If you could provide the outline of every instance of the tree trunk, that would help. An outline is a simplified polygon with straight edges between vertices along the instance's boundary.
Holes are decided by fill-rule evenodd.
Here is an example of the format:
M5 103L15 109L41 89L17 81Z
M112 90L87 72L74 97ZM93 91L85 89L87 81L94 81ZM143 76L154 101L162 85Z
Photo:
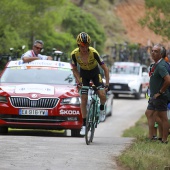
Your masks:
M114 0L110 0L108 1L112 4L114 4Z
M80 0L79 5L81 7L82 7L85 1L86 0Z

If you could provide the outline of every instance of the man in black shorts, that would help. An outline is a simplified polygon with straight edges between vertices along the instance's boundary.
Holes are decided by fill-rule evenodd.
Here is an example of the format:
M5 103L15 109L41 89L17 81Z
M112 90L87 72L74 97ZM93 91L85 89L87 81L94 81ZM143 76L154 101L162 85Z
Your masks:
M169 93L167 88L170 86L170 77L168 72L167 69L165 60L162 58L163 50L164 50L162 46L163 45L157 44L153 46L152 51L152 58L154 61L155 62L153 66L152 67L150 75L150 81L149 85L150 91L150 97L148 103L147 109L145 113L147 117L148 121L149 131L149 138L152 139L153 139L153 129L155 121L156 116L157 117L161 120L162 132L162 143L166 143L169 141L167 141L169 126L167 115L167 109L168 97Z
M86 108L88 96L88 90L87 85L88 87L91 80L98 89L98 95L99 96L101 105L100 106L101 121L105 119L105 112L104 107L106 100L106 91L108 90L109 84L109 72L108 68L99 54L93 47L90 47L91 40L90 36L86 33L85 32L81 32L77 37L77 42L78 48L74 49L71 53L71 60L72 70L75 77L78 85L82 86L81 93L81 109L83 121L83 125L81 130L80 133L81 135L85 135L86 118L87 110ZM105 80L106 78L105 86L104 84L99 69L99 65L104 70ZM78 70L78 65L80 68L80 70Z

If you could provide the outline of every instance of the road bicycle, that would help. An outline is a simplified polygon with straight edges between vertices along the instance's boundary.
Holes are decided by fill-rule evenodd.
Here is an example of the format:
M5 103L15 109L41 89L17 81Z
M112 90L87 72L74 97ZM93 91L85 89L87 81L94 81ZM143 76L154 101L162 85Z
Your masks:
M99 123L100 122L99 118L100 114L99 103L99 98L97 92L98 89L97 89L95 85L94 87L93 85L89 87L90 91L90 94L91 98L88 110L86 117L86 123L85 140L87 145L88 145L93 141L95 129Z

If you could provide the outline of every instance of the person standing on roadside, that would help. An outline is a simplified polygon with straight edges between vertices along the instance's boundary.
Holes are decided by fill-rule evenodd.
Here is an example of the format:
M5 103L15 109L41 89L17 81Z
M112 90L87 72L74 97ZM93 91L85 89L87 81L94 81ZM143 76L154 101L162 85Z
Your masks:
M153 46L152 51L152 58L154 61L155 62L152 68L150 76L150 81L149 85L150 91L150 97L148 103L147 109L145 113L146 117L147 115L149 130L149 139L153 139L154 132L153 130L156 117L161 120L162 128L162 143L168 143L167 138L168 136L169 126L167 114L167 109L168 97L169 93L167 88L170 86L170 77L167 69L165 60L162 57L164 50L163 46L159 44L157 44Z
M30 62L36 60L52 60L52 57L51 56L41 55L40 53L43 48L44 43L43 42L42 40L36 40L33 45L32 50L30 50L25 53L21 56L21 60L22 59L24 63Z
M150 130L148 131L153 132L153 135L152 140L160 140L161 142L162 138L162 123L159 117L158 116L156 117L151 117L156 121L153 128L152 126L152 129L154 130ZM166 51L167 50L163 47L162 46L163 50L162 52L161 55L162 53L162 58L167 62ZM152 67L153 67L155 63L153 63L150 65L149 72L149 76L151 76L152 72ZM145 113L148 119L149 119L149 114L151 113L147 110L146 109L146 113ZM157 137L158 133L157 132L157 128L159 131L159 137ZM148 94L147 97L149 97ZM155 116L157 115L155 114L154 114ZM149 91L149 86L148 89ZM169 63L165 63L167 64ZM158 125L159 123L159 127Z

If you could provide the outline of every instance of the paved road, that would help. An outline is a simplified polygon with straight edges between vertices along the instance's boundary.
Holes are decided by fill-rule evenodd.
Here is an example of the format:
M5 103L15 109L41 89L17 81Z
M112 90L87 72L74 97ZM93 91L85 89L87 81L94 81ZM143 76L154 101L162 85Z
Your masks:
M131 138L122 138L121 135L123 130L133 125L140 117L144 113L147 103L145 99L138 100L128 99L114 99L114 114L106 120L106 122L100 124L96 130L94 141L91 145L86 146L84 138L74 138L68 135L67 137L61 137L60 135L53 133L36 131L32 132L28 131L24 132L12 132L5 136L0 136L0 170L88 170L118 170L118 168L115 161L115 157L121 154L121 152L134 140Z

